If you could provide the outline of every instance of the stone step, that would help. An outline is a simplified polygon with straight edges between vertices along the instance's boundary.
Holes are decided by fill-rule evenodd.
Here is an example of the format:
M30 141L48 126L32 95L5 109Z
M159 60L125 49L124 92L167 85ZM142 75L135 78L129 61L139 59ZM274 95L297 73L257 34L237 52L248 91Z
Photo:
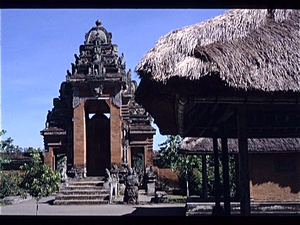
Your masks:
M103 176L87 176L89 177L81 178L82 179L69 178L69 182L79 182L94 181L104 181L105 179L105 177Z
M71 186L103 186L104 182L105 181L82 181L80 182L69 182L68 185Z
M147 194L146 190L142 189L140 189L139 191L138 189L138 194L141 195L147 195Z
M67 190L100 190L104 187L96 186L84 185L80 185L76 186L78 185L72 186L74 185L69 185L67 188Z
M99 194L95 195L97 194L91 195L82 194L78 195L57 195L55 199L55 201L60 200L109 200L109 195L105 194Z
M109 204L109 200L55 200L54 203L54 205L96 205L105 204Z
M58 195L96 195L107 194L111 193L109 191L104 189L88 190L80 190L76 189L78 190L66 190L60 191Z

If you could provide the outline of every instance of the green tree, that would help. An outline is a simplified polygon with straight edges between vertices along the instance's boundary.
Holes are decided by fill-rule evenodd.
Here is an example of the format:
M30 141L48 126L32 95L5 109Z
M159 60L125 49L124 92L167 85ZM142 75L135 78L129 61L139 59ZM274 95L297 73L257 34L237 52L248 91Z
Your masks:
M16 153L21 153L22 151L22 150L19 146L11 144L13 143L13 139L10 137L5 140L1 141L0 146L0 151L3 153L11 154ZM1 131L0 132L0 136L1 136L7 133L7 131L3 130Z
M2 146L3 141L1 141L0 146L0 155L1 153L0 158L0 174L2 174L3 166L4 164L8 164L12 161L6 156L8 155L3 153L6 153L4 149L3 148L3 144ZM4 130L0 131L0 137L4 135L6 132L7 131Z
M199 194L201 190L201 181L202 177L201 173L197 173L200 169L202 164L201 163L201 158L195 155L191 155L185 156L178 154L178 145L182 140L181 136L176 136L168 135L166 141L159 145L160 147L160 161L161 167L166 167L170 168L174 171L178 171L179 184L183 193L187 193L187 187L186 180L188 180L189 188L191 194Z
M38 212L38 202L42 197L46 197L59 190L60 186L61 176L59 171L53 171L49 165L43 164L39 153L34 151L31 155L33 159L30 164L25 164L21 166L21 170L25 172L23 178L21 185L21 187L25 189L32 197L36 199L36 215Z
M185 156L178 154L178 146L182 139L180 136L167 136L166 141L159 145L160 147L160 166L170 168L174 171L176 170L178 172L179 184L183 193L187 192L186 178L188 181L190 194L202 195L203 191L202 178L202 156L198 155L191 155ZM209 196L215 196L215 183L214 164L214 160L212 155L206 156L207 168L207 191ZM231 196L234 196L236 192L235 159L234 161L234 156L229 156L230 185L230 192ZM223 172L222 167L222 160L220 155L219 160L220 182L221 187L223 185L223 181L222 176Z
M20 174L16 171L5 171L0 174L0 199L9 196L25 195L24 190L19 186L22 181L22 178Z

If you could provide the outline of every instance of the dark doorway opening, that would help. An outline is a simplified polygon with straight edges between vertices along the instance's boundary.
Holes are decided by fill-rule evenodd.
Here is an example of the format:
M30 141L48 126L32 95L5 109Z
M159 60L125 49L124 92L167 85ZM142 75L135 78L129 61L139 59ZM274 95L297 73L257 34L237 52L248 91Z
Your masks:
M95 113L91 118L87 120L87 161L87 176L105 176L105 168L110 169L110 121L108 117L102 113Z
M136 173L138 177L139 181L139 187L143 187L144 185L144 170L145 166L144 161L144 148L142 147L133 147L131 151L131 163L132 167Z

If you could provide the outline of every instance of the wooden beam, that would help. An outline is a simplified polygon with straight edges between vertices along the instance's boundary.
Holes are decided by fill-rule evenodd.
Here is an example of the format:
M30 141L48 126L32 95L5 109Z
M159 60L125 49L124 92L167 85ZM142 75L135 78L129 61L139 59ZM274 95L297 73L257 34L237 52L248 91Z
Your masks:
M249 216L250 214L250 182L249 175L248 154L247 129L247 116L246 105L238 105L237 120L238 139L239 149L239 161L240 193L240 205L241 215L245 216Z
M262 105L266 104L275 105L286 105L290 104L292 105L296 105L300 104L299 98L300 98L299 96L296 97L284 98L264 97L243 97L227 96L229 97L221 96L214 96L210 97L194 97L193 101L196 103L210 103L231 104L238 104L236 105L243 104L251 104Z
M229 175L229 170L228 155L228 151L227 138L223 136L221 139L222 147L222 157L223 173L223 177L224 195L224 209L225 215L230 215L230 194Z

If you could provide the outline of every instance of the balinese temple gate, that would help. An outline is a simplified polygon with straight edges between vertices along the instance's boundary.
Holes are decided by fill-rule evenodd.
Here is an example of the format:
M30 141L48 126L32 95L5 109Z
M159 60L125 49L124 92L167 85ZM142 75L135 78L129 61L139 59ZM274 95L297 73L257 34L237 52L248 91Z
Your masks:
M61 84L59 98L53 98L53 109L48 111L46 127L40 134L44 136L45 152L45 163L50 164L55 170L58 156L67 155L67 175L76 177L95 176L104 176L106 168L110 169L113 165L134 167L139 173L144 173L147 166L151 165L153 161L153 137L155 130L151 125L151 117L145 110L134 101L134 93L138 84L131 79L131 69L126 72L126 62L123 62L124 54L118 57L118 45L112 43L112 34L100 25L102 21L98 20L95 26L85 36L85 43L79 47L80 55L75 54L75 63L72 63L72 70L67 72L66 81Z

